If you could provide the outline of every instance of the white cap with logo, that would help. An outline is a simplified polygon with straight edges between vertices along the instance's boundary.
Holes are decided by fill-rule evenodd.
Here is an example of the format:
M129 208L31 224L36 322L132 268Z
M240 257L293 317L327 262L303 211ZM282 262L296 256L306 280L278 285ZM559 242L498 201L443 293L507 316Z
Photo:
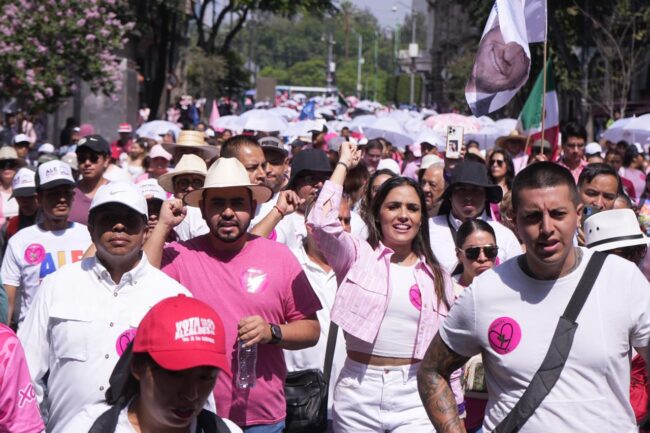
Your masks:
M145 198L137 186L130 182L122 181L111 182L100 187L97 191L90 205L90 211L100 206L111 203L121 204L130 208L142 215L148 218L147 204Z
M36 176L36 184L39 189L48 189L63 185L69 185L74 186L75 182L72 174L71 167L67 164L58 160L52 160L39 165Z
M164 201L167 199L167 194L159 184L157 179L147 179L137 183L137 185L145 199L156 199Z

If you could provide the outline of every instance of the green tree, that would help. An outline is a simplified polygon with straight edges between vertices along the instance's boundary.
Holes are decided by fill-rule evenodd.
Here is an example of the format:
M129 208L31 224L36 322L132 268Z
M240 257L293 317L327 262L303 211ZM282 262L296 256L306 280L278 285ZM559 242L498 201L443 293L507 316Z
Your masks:
M76 85L82 80L88 82L92 91L111 95L118 89L121 82L120 60L115 54L126 42L127 33L134 27L127 14L128 8L124 1L93 0L79 0L53 1L39 0L28 2L6 2L1 6L3 21L0 32L0 97L17 99L22 107L34 112L54 110L62 101L71 96Z

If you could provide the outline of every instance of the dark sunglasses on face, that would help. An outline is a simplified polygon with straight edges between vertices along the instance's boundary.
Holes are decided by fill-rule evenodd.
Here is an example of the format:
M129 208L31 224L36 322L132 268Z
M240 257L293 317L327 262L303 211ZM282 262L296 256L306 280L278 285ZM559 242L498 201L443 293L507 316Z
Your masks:
M2 170L13 169L17 168L17 165L15 161L7 160L3 161L0 161L0 169Z
M502 167L505 163L505 161L503 160L490 160L489 163L490 166L492 166L496 164L498 167Z
M204 183L204 179L179 179L174 181L175 187L181 189L181 190L185 190L191 185L193 189L197 190L203 188Z
M30 143L26 142L19 142L14 145L14 147L21 148L28 148L30 145Z
M490 245L485 246L477 247L471 247L464 250L461 249L464 253L467 258L468 259L473 261L478 259L480 255L481 251L483 251L483 253L487 259L491 260L497 257L498 253L498 246Z
M78 152L77 157L78 164L83 164L87 160L91 162L93 164L97 163L99 159L99 154L95 153L79 153Z

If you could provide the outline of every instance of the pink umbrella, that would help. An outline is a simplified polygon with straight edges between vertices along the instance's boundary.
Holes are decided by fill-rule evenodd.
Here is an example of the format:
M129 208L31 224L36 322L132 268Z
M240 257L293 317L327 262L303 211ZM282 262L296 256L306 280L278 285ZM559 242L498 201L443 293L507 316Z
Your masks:
M448 126L459 126L463 127L465 133L477 133L481 128L481 124L476 118L472 118L458 114L452 113L447 113L445 114L433 115L427 118L425 121L426 126L437 132L444 133L446 134Z

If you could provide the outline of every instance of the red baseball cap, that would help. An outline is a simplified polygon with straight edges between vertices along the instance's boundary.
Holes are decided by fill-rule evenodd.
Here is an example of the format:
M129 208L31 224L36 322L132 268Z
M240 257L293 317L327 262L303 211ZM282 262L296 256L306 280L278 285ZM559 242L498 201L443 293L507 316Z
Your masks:
M138 328L133 347L133 353L148 353L158 365L167 370L178 371L203 366L211 366L216 367L230 374L229 362L226 357L225 346L225 334L223 324L218 314L210 307L202 302L184 295L180 295L159 301L143 318Z

